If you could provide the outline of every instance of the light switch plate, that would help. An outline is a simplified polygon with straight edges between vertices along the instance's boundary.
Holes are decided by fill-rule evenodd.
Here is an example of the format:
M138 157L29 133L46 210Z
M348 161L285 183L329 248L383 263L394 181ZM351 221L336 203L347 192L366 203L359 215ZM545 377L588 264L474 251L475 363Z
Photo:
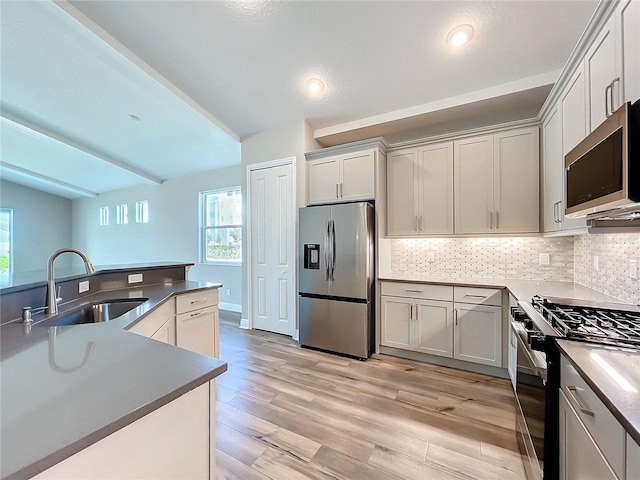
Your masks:
M79 293L83 293L89 291L90 286L88 280L86 281L79 282L78 287L78 289Z
M135 283L139 283L143 281L143 274L132 274L128 275L128 283L130 284Z
M638 280L638 269L637 260L630 260L629 263L629 274L630 278Z
M539 265L549 265L550 263L550 254L548 253L541 253L539 256Z
M427 261L430 263L435 263L435 252L431 251L430 251L428 252L427 253Z

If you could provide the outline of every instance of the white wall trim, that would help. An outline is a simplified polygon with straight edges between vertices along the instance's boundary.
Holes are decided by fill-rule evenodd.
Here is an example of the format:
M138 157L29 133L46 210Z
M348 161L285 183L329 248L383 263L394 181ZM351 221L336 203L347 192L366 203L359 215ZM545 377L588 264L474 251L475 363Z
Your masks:
M292 172L291 193L291 205L293 217L294 239L297 239L297 216L295 213L297 209L297 185L296 156L247 165L246 177L247 195L246 199L247 211L247 239L246 243L247 257L247 318L242 318L240 328L253 329L252 302L252 266L251 249L252 231L251 227L252 223L251 208L251 173L253 171L286 165L291 165ZM294 294L297 298L297 245L294 240L294 245L292 245L295 271L294 274ZM293 314L293 318L291 336L293 337L297 323L297 309Z
M224 310L225 310L237 313L242 313L242 306L241 304L237 304L224 302L219 302L219 309Z

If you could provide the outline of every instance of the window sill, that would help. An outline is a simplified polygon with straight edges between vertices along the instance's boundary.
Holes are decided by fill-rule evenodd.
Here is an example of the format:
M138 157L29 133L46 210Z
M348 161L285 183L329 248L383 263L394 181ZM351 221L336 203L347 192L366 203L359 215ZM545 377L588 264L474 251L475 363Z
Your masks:
M221 266L238 267L242 266L242 262L240 261L210 261L208 262L201 262L198 264L205 266Z

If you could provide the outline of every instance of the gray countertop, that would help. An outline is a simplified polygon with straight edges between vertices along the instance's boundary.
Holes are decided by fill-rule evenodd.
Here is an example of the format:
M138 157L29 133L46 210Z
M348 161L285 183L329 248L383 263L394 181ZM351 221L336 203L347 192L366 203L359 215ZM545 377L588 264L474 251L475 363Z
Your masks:
M149 298L145 303L125 315L106 323L50 328L34 325L29 328L18 322L4 325L1 330L1 355L0 372L2 383L0 392L1 444L1 475L2 479L31 477L223 373L228 366L224 362L135 334L125 330L175 294L206 288L219 288L221 284L187 281L168 284L151 285L105 292L84 298L76 303L115 298ZM34 322L48 318L44 315L34 316ZM71 311L76 305L70 303L63 308Z
M583 378L605 404L636 442L640 443L640 352L636 350L596 345L567 340L558 340L557 344Z

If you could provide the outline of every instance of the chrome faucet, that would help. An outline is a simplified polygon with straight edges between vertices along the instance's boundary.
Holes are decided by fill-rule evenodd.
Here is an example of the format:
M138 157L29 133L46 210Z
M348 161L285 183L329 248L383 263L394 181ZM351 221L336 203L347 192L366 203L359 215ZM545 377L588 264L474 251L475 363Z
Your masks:
M95 273L94 267L86 255L80 250L72 248L63 248L52 253L48 260L47 267L47 305L46 314L58 314L58 307L55 284L54 267L54 260L60 255L64 253L77 253L82 259L84 261L86 273L90 275Z

